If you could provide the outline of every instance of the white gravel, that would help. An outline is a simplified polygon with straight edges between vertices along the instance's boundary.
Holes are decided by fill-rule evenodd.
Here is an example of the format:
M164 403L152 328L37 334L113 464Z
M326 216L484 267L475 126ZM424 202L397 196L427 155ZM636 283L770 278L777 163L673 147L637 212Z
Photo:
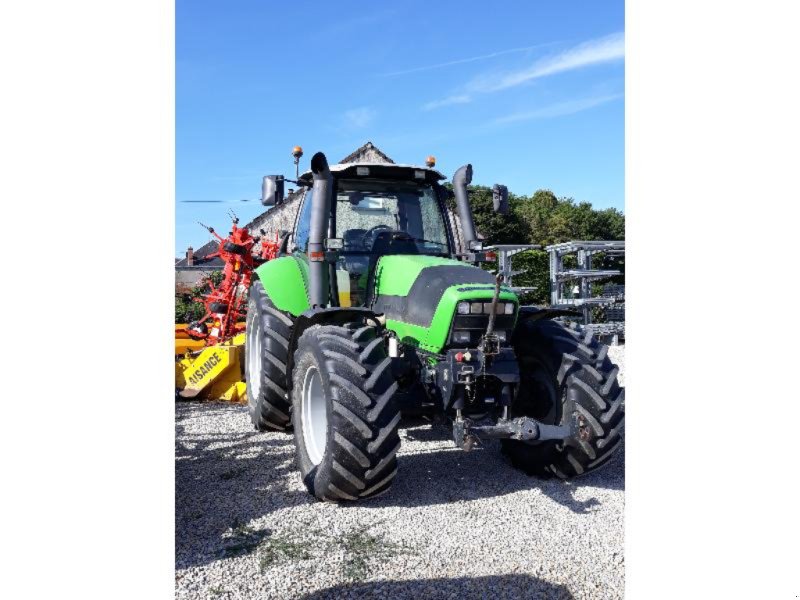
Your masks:
M294 465L293 441L291 434L253 432L245 406L212 403L177 403L176 408L176 598L622 598L624 587L624 451L599 471L570 482L531 478L511 468L493 443L466 453L453 447L448 428L419 420L402 422L398 475L389 494L353 506L318 502L307 494ZM623 383L624 346L612 348L609 355L618 365Z

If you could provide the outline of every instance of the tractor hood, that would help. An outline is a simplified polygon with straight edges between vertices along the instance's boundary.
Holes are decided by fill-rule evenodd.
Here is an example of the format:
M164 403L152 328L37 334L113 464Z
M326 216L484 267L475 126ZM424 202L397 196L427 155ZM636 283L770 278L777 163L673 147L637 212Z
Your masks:
M387 255L381 257L376 268L375 280L376 292L373 310L386 316L388 328L396 332L403 342L437 353L444 346L458 302L462 300L491 299L494 291L495 280L492 273L466 263L451 259L422 255ZM500 300L518 302L517 296L507 287L501 287Z

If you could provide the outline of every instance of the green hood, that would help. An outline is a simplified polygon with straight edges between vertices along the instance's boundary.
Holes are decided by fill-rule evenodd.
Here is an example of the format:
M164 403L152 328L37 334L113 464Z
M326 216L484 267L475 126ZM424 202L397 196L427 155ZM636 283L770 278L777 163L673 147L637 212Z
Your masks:
M386 255L379 260L376 270L376 299L373 309L386 315L387 327L396 332L403 342L433 352L439 352L445 345L457 303L462 300L491 299L494 291L494 277L490 272L457 260L421 255ZM500 300L518 302L517 297L509 288L501 287Z

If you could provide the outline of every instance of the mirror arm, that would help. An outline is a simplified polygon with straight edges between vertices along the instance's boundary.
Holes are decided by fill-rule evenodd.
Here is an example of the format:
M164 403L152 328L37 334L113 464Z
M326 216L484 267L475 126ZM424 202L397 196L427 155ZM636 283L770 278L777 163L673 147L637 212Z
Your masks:
M297 185L305 187L312 187L313 183L306 181L298 180L294 180L286 178L285 177L284 181L296 184Z

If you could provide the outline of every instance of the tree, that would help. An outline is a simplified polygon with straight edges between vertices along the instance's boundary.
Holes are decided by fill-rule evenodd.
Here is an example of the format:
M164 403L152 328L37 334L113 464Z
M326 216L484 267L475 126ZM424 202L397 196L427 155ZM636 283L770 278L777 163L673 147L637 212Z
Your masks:
M539 189L531 197L510 195L510 210L508 215L497 215L492 211L491 189L481 186L470 186L470 201L473 211L476 229L485 239L487 244L502 243L538 244L543 247L572 240L625 240L625 216L615 208L595 210L589 202L576 203L574 199L566 197L557 198L551 190ZM514 278L515 285L528 287L535 286L536 290L523 296L523 302L542 304L549 302L549 264L548 255L543 249L522 252L512 257L512 269L525 271ZM624 271L624 259L598 256L596 260L604 262L604 268L616 268ZM570 263L571 257L566 257L566 262Z
M194 287L187 293L175 293L175 323L188 323L202 318L205 312L205 306L200 302L195 301L211 291L205 279L200 284ZM215 286L219 285L223 277L222 271L212 271L208 277Z

